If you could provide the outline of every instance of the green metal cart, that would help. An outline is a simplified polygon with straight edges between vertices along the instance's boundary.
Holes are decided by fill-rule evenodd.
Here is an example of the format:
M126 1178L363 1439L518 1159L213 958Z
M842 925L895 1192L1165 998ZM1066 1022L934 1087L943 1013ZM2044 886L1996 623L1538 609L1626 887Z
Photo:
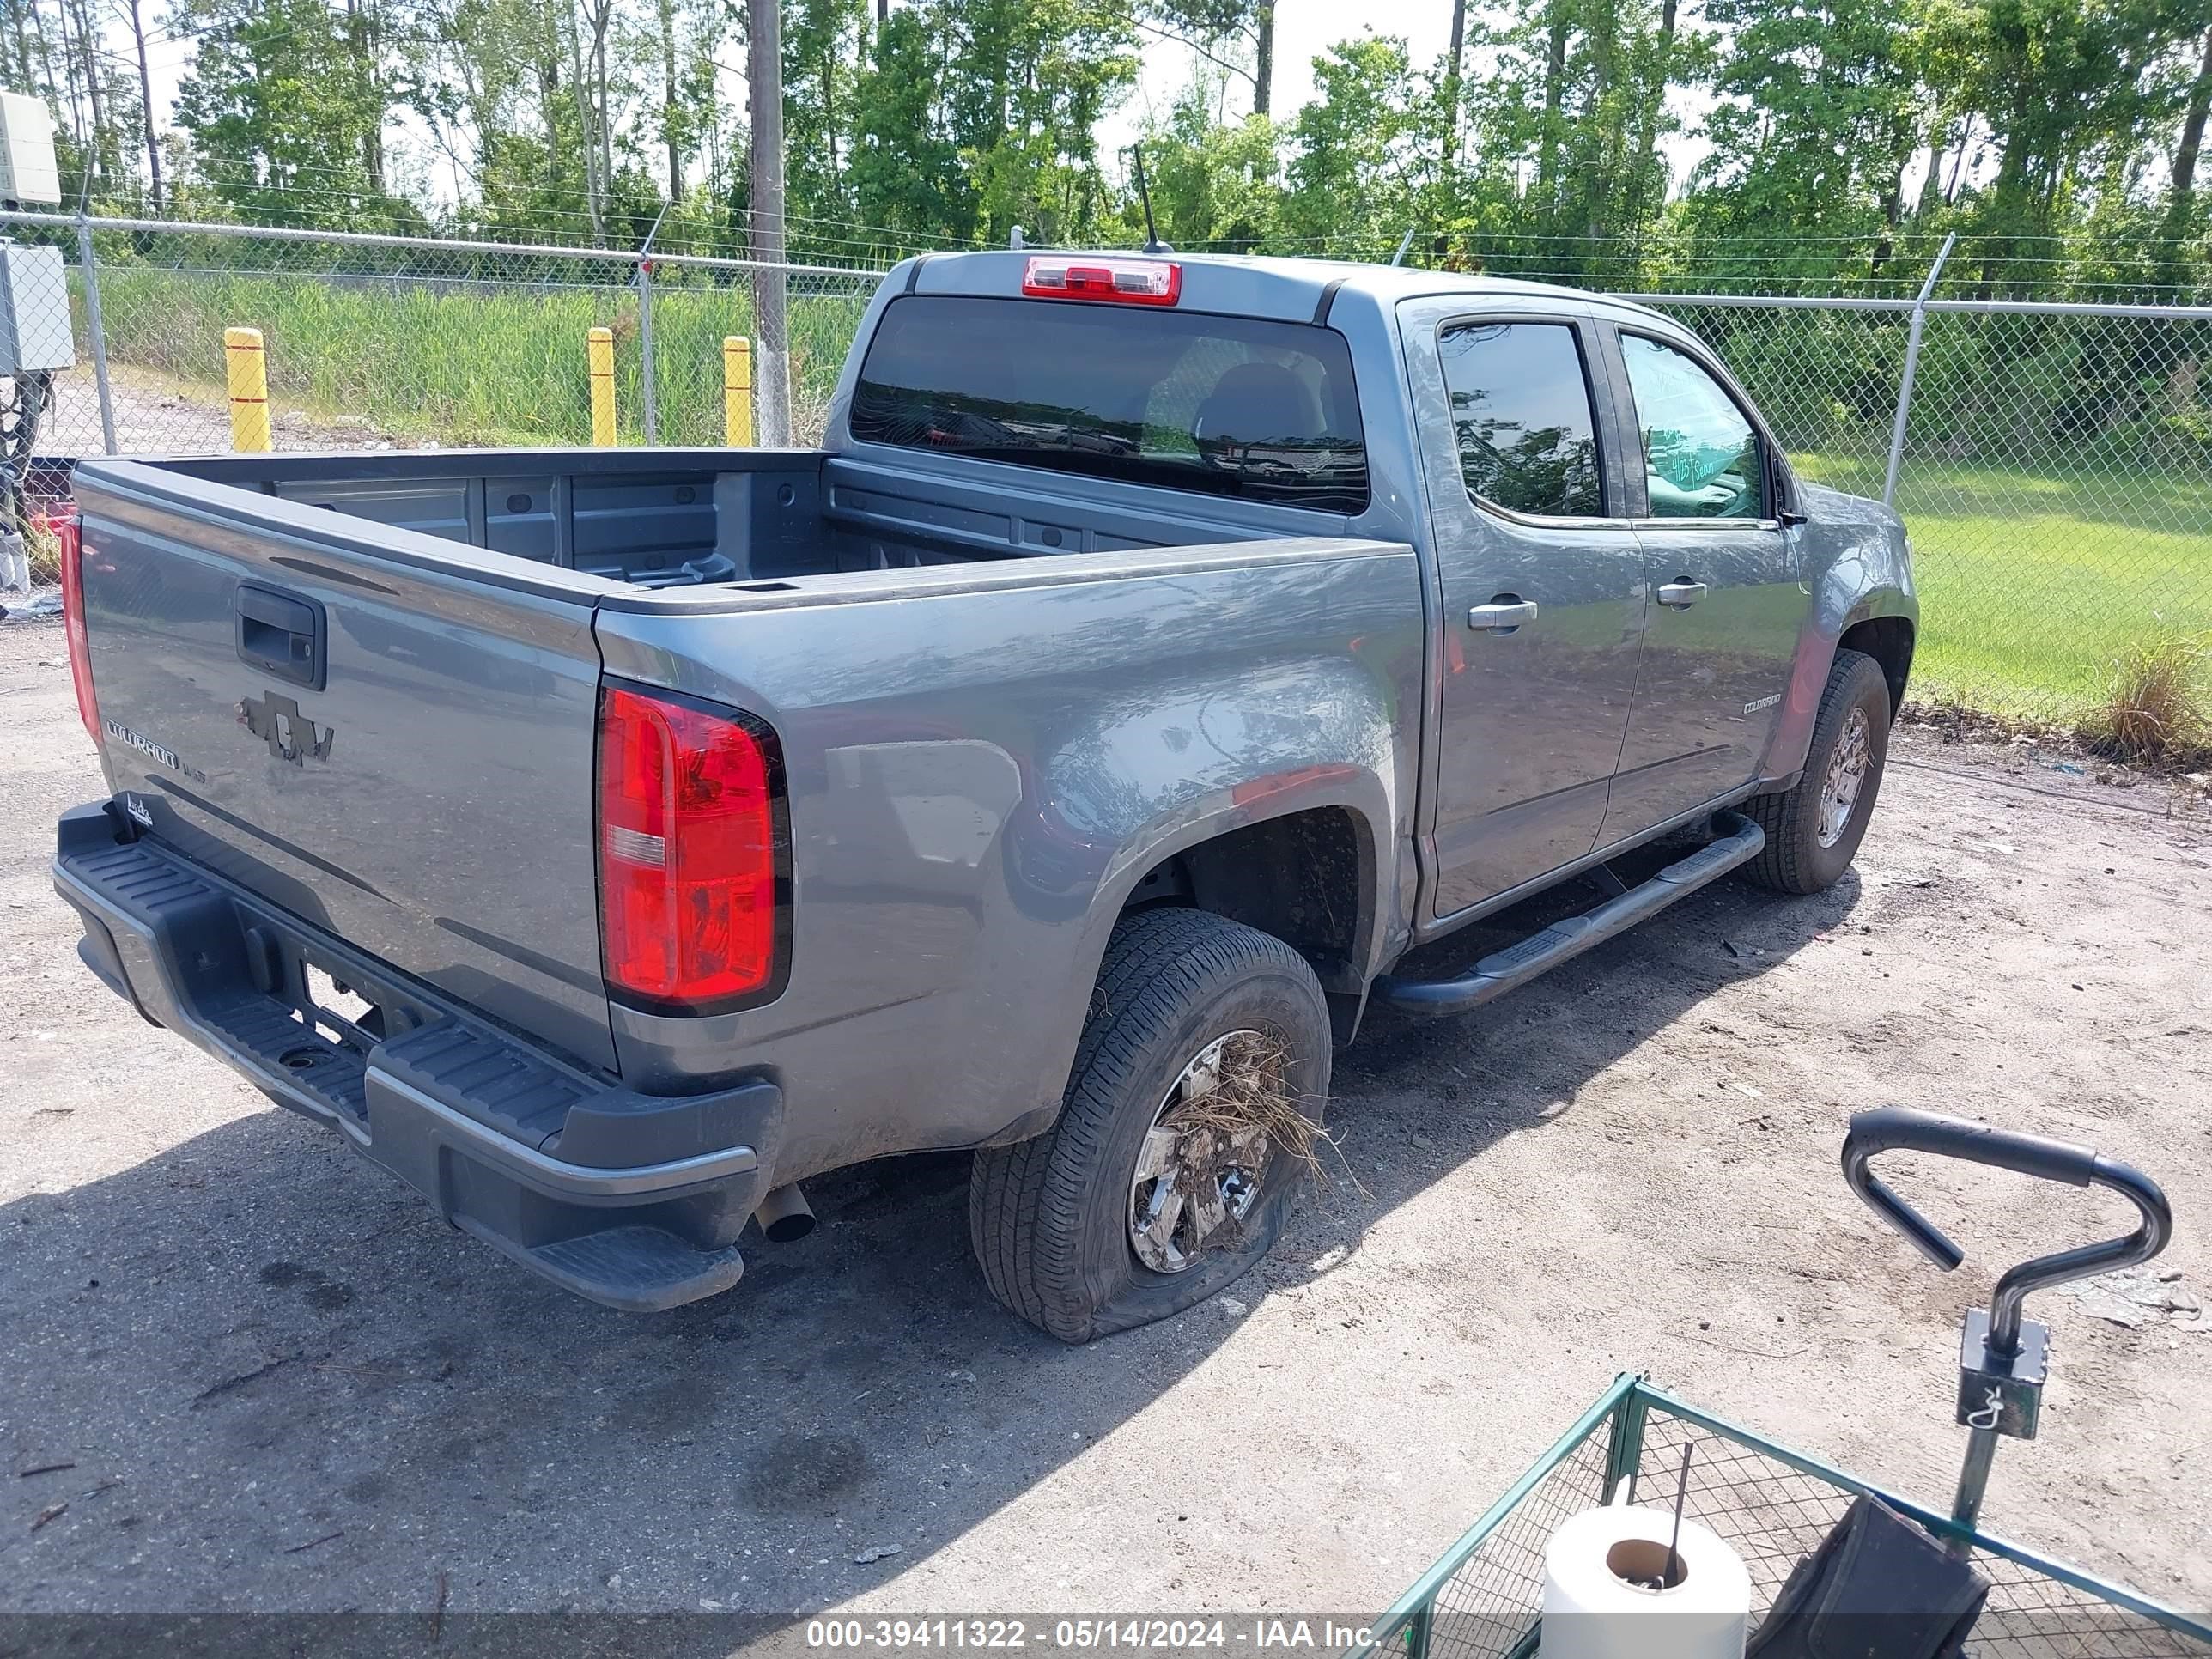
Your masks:
M1681 1514L1715 1532L1741 1557L1751 1579L1754 1627L1799 1561L1815 1551L1858 1496L1871 1496L1923 1527L1990 1582L1990 1595L1965 1647L1970 1659L2212 1659L2212 1625L1978 1529L1982 1490L1997 1437L2033 1438L2048 1334L2020 1314L2028 1291L2150 1258L2171 1233L2164 1194L2139 1172L2081 1148L1917 1112L1887 1109L1856 1116L1843 1160L1851 1187L1942 1267L1958 1266L1956 1247L1869 1172L1870 1158L1887 1150L1930 1152L2122 1193L2136 1204L2143 1224L2129 1237L2025 1262L2000 1279L1990 1310L1969 1313L1962 1352L1959 1421L1972 1430L1965 1472L1949 1515L1929 1510L1680 1400L1635 1376L1625 1375L1378 1620L1350 1659L1525 1659L1539 1651L1546 1547L1555 1528L1582 1511L1643 1493L1661 1505L1681 1498Z

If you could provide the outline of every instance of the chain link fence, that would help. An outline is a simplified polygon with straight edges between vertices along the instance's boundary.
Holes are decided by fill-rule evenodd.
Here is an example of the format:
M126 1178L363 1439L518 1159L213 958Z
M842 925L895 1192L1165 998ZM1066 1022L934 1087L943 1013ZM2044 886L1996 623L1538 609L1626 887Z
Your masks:
M1668 293L1640 296L1705 337L1744 380L1808 480L1893 502L1913 532L1924 623L1915 680L1923 692L2011 714L2064 720L2087 706L2123 655L2157 639L2212 632L2212 308L2144 306ZM724 442L723 337L755 335L754 289L768 269L786 283L793 435L811 442L878 271L674 255L40 215L0 215L0 234L58 246L67 260L78 367L54 376L38 447L46 455L217 453L233 447L224 389L224 328L246 325L264 334L274 443L281 449L586 444L592 432L585 339L593 327L614 336L618 441Z
M2077 715L2102 695L2117 663L2145 647L2212 634L2212 313L2207 309L1935 300L1921 312L1915 352L1915 302L1648 296L1718 350L1753 393L1808 480L1893 503L1912 536L1924 618L1915 678L1921 693L2008 714L2062 720Z
M587 444L592 434L586 353L588 331L604 326L614 335L619 441L718 445L725 441L722 339L756 336L754 289L763 267L735 259L221 226L0 214L0 234L57 244L67 255L79 366L57 377L38 446L46 454L215 453L232 448L222 342L226 327L256 327L264 337L274 441L279 449ZM793 417L801 434L818 434L830 391L879 272L795 264L775 268L787 289Z

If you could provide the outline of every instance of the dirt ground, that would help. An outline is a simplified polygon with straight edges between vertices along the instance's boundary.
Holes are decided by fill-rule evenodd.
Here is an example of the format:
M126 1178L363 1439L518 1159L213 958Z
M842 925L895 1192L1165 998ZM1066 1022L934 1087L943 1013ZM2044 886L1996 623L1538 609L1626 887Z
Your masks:
M787 1617L842 1607L894 1612L1370 1612L1385 1605L1625 1368L1858 1474L1942 1505L1964 1442L1950 1421L1959 1313L2012 1260L2118 1230L2124 1206L2023 1180L1900 1159L1896 1180L1966 1245L1968 1267L1942 1277L1847 1194L1835 1163L1846 1116L1878 1102L1923 1105L2088 1141L2166 1182L2178 1231L2149 1290L2040 1297L2058 1352L2040 1440L2002 1447L1985 1523L2195 1611L2212 1607L2212 1320L2191 1306L2212 1284L2211 814L2158 783L2106 787L2032 748L1972 747L1905 730L1856 873L1828 896L1790 902L1728 881L1469 1019L1419 1026L1380 1019L1340 1064L1332 1118L1355 1176L1305 1205L1277 1256L1227 1297L1171 1322L1071 1351L993 1307L968 1256L961 1159L905 1159L822 1182L813 1238L756 1250L732 1293L659 1317L608 1313L525 1277L318 1130L130 1012L75 961L75 921L48 888L49 824L64 806L102 794L52 625L0 626L0 1610L719 1610Z
M120 453L179 455L224 453L234 447L228 404L222 387L192 384L131 364L111 365L110 402ZM96 383L88 362L58 377L52 409L42 426L38 450L44 454L78 457L100 454L104 441ZM414 448L422 445L394 438L360 415L319 418L281 396L271 400L272 441L278 451L296 450Z

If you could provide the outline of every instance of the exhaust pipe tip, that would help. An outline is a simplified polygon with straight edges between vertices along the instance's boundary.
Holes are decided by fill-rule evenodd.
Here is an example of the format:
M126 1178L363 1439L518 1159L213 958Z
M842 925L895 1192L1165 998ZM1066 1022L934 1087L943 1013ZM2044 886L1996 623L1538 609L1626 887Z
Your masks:
M791 1243L807 1237L816 1228L816 1218L799 1186L794 1182L772 1188L764 1197L753 1214L767 1240L777 1243Z

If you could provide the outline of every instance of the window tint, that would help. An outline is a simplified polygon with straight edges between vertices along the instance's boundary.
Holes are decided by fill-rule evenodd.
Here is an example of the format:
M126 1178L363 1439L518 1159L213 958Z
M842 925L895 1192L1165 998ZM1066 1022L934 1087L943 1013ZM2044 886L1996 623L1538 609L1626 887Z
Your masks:
M1053 301L909 295L890 303L866 351L848 417L854 438L1343 514L1363 511L1369 499L1367 465L1348 347L1342 335L1313 325L1143 307Z
M1574 329L1562 324L1474 323L1449 325L1440 332L1439 348L1465 486L1476 496L1510 511L1546 516L1591 517L1603 514L1600 464L1591 398Z
M1762 447L1757 432L1735 402L1705 369L1684 353L1654 339L1623 332L1620 338L1642 431L1652 517L1726 519L1761 517L1763 513Z

